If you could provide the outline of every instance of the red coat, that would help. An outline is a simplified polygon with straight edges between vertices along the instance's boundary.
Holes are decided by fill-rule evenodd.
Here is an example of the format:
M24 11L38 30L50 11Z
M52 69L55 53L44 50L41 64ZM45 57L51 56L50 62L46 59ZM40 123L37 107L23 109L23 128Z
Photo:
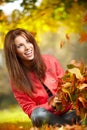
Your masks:
M19 104L22 108L25 113L29 115L27 116L30 116L33 110L38 107L42 107L56 114L59 114L59 112L55 112L55 111L52 107L52 106L48 104L48 95L46 91L39 80L36 77L34 73L31 73L31 77L35 87L36 87L36 93L33 93L33 97L31 97L26 93L20 91L16 89L14 85L11 82L12 90L13 92L15 97ZM43 58L47 68L46 71L46 77L44 83L50 90L54 96L56 93L56 92L59 80L64 74L64 72L58 61L59 60L55 60L57 59L51 56L45 55L44 54ZM66 111L70 109L71 106L69 106L71 105L67 106Z

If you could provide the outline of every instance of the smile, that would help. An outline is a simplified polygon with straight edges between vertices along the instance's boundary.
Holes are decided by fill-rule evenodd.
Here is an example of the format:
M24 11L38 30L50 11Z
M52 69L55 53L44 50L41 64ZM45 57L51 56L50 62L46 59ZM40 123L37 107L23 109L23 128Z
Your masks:
M32 56L33 51L31 49L29 52L28 50L25 54L24 52L25 55L30 57L31 56Z

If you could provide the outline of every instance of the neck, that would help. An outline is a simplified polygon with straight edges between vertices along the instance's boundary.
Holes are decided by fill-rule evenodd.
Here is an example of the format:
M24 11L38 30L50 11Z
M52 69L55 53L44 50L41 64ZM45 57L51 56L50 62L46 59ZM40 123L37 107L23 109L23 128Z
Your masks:
M24 69L29 72L30 71L35 71L36 67L36 65L32 59L31 61L27 62L23 62Z

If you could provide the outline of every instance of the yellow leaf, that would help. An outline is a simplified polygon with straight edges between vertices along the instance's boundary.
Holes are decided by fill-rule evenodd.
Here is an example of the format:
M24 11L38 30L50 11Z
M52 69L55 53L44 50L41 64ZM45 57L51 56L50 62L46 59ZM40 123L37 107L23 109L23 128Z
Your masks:
M81 84L78 88L81 90L87 87L87 84L86 83L82 83L84 84Z
M72 102L72 100L71 96L69 92L69 91L64 88L62 88L62 91L68 94L69 97Z
M66 82L66 83L62 85L63 87L67 89L67 88L71 87L71 83L70 82Z
M68 71L73 74L75 74L77 79L82 79L83 77L81 74L79 69L77 68L71 68L73 69L69 69Z

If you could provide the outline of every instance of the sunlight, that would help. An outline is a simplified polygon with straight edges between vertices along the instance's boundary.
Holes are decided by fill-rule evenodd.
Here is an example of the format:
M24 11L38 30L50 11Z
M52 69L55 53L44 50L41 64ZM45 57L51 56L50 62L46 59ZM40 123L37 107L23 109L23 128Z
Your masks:
M20 6L20 4L22 1L23 0L18 0L14 2L10 2L1 6L0 5L0 10L4 10L3 11L6 15L10 15L14 9L18 9L18 10L22 11L23 8Z
M17 9L21 11L24 9L20 6L20 3L22 3L22 0L15 0L15 2L10 2L0 6L0 10L4 10L3 11L6 15L10 15L11 14L13 10ZM36 6L39 6L42 1L43 0L39 0L36 2Z

